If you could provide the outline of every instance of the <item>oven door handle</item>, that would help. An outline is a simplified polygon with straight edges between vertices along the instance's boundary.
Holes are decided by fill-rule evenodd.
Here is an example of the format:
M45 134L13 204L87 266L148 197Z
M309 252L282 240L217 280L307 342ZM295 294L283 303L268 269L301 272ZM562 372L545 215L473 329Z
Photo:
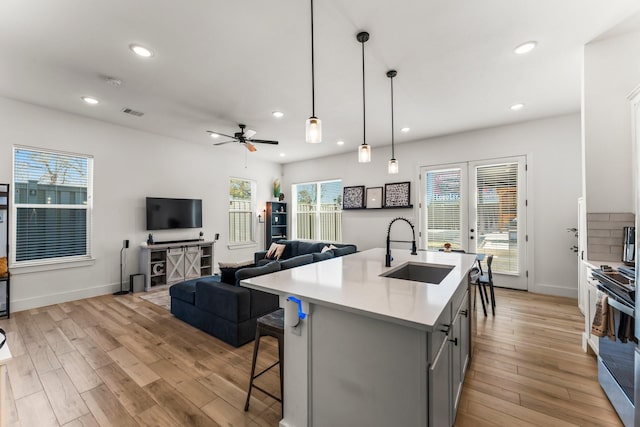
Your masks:
M624 313L633 318L635 318L634 312L631 308L627 306L622 304L614 299L610 296L608 299L608 304L612 307Z

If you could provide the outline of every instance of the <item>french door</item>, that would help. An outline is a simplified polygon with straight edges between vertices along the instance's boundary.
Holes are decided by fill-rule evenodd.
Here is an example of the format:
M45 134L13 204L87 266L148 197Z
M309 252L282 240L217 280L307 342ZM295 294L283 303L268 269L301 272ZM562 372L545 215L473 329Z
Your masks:
M440 250L446 243L450 243L453 249L460 249L473 253L494 255L492 267L495 285L518 289L527 289L526 242L526 157L520 157L421 167L421 178L420 229L421 247L430 250Z

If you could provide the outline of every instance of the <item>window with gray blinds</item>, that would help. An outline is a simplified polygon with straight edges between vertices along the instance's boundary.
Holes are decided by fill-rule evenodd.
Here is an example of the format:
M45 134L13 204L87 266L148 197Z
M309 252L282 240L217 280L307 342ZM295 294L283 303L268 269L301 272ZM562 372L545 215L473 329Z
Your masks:
M87 257L91 255L91 242L90 227L92 190L91 185L92 157L32 149L14 148L14 205L15 231L15 262L27 264L53 260L66 261L70 258Z

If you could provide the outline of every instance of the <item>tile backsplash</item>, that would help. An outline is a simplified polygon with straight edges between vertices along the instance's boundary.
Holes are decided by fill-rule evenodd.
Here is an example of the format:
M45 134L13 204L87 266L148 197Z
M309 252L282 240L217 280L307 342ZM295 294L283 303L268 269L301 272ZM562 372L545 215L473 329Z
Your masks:
M604 261L615 261L620 262L622 258L623 232L623 227L635 225L635 215L632 213L587 213L587 248L589 260Z

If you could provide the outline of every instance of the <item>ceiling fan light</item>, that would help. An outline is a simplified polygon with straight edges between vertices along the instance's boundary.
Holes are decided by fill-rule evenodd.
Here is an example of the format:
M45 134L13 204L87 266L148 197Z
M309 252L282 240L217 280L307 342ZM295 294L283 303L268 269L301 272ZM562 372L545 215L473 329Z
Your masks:
M367 163L371 162L371 149L369 145L365 143L364 143L359 146L358 153L358 162L361 163Z
M322 143L322 133L321 120L313 116L306 120L306 143Z
M388 173L391 174L398 174L399 172L399 165L398 161L394 158L393 158L389 160L388 165Z

